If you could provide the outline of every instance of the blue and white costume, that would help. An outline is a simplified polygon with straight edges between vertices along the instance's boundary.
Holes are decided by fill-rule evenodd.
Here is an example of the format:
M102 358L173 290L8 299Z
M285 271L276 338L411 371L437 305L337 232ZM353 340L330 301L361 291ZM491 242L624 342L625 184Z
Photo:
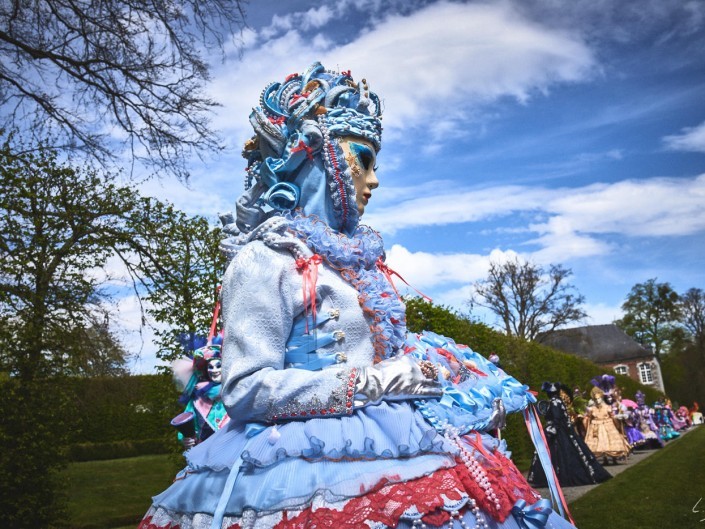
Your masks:
M381 106L365 81L355 83L348 72L331 72L316 63L305 72L267 87L250 119L256 134L243 153L248 159L248 188L237 205L237 220L226 218L229 237L222 246L232 259L223 280L222 298L224 325L222 398L231 421L207 440L186 453L188 464L168 490L155 497L140 529L312 527L361 528L447 526L506 528L572 527L537 496L504 453L504 445L486 433L503 425L504 413L522 410L535 400L527 388L472 350L432 333L406 334L404 306L388 279L382 240L376 232L359 224L352 168L339 145L342 138L360 138L380 149Z

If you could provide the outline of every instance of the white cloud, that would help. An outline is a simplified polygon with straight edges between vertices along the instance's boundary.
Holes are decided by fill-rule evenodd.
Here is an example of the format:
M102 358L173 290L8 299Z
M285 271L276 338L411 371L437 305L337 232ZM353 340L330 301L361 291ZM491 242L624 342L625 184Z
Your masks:
M622 150L618 149L611 149L611 150L600 152L584 152L571 157L566 160L546 162L529 166L534 171L540 173L541 180L545 182L549 179L568 176L579 173L584 173L593 168L596 164L604 162L612 162L621 161L624 156ZM526 150L534 149L541 143L547 143L551 141L551 137L542 136L531 140L531 145L525 147ZM518 150L521 146L512 146Z
M311 8L304 12L296 12L285 15L281 15L275 14L270 25L261 30L261 38L268 40L282 32L288 32L295 28L306 31L323 27L336 15L331 7L324 5L317 8Z
M554 231L548 231L539 237L530 240L525 244L535 244L542 248L531 254L531 259L539 263L552 263L561 262L566 260L593 257L610 253L614 249L613 245L606 243L595 238L577 233L571 229L563 229L559 228ZM564 220L555 216L549 223L552 230Z
M412 287L409 287L396 277L395 284L401 295L418 295L417 289L430 296L435 304L445 306L466 314L470 312L469 302L474 292L473 283L486 278L490 262L503 262L517 258L538 261L535 254L519 254L513 250L503 251L494 249L487 255L465 253L437 254L426 252L412 252L400 245L393 245L387 254L387 262L390 267L401 275ZM585 320L574 325L593 325L608 324L623 316L620 305L611 305L599 303L584 303L583 308L588 315ZM499 321L496 315L487 309L475 306L472 310L471 317L491 326L497 326Z
M494 249L488 255L474 254L436 254L425 252L412 252L400 245L393 245L387 255L387 262L392 269L400 273L413 288L408 287L396 277L395 284L400 294L418 295L415 288L430 296L435 304L445 306L466 314L470 312L469 302L474 292L473 283L486 278L490 262L502 262L517 258L536 260L535 255L519 254L511 250L505 251ZM588 315L584 321L574 325L595 325L611 323L623 315L619 305L613 306L602 303L586 303L582 306ZM475 306L472 310L472 318L491 326L497 326L499 321L496 315L487 309Z
M412 252L403 246L395 244L387 252L387 264L404 278L411 286L420 290L431 288L450 283L469 283L485 277L488 269L490 260L500 262L514 258L517 254L513 251L505 252L495 249L488 255L460 253L437 254L425 252ZM395 283L400 293L404 293L406 287L402 281L395 279ZM413 289L408 291L413 294Z
M432 116L435 121L454 118L459 109L506 96L525 102L534 92L546 92L553 83L585 80L595 66L591 51L582 42L571 36L536 25L521 17L506 3L488 5L439 2L407 16L391 16L353 42L329 52L324 59L331 63L347 64L354 74L364 74L371 82L371 87L383 97L386 103L385 126L399 128L426 122Z
M550 203L545 207L546 211L569 220L574 231L578 232L600 234L614 233L632 236L670 236L689 235L705 230L705 173L695 178L655 178L639 180L626 180L610 184L595 184L571 190L559 189L551 192ZM549 227L548 231L557 231Z
M663 139L666 148L670 150L685 151L705 152L705 121L696 127L683 128L681 134L665 136Z
M427 123L432 116L436 127L448 126L440 123L449 122L454 130L465 109L509 95L524 103L534 93L545 93L553 83L582 81L592 74L595 64L591 51L576 37L540 26L523 18L508 4L466 4L439 2L407 15L392 15L370 28L360 28L358 39L338 47L325 34L326 24L334 19L343 19L350 4L331 10L324 7L276 18L271 26L253 38L249 37L241 61L229 63L216 72L211 94L224 104L214 123L242 140L250 133L246 118L252 106L257 104L259 93L269 82L283 79L288 73L299 72L318 59L328 68L350 69L357 80L364 77L370 80L371 88L385 100L385 127L388 131ZM304 29L321 28L317 36L303 35Z
M527 233L534 233L536 237L528 239L524 244L535 244L541 247L530 256L540 262L552 262L601 255L613 251L613 246L601 240L600 236L617 234L634 237L673 236L685 236L705 231L705 174L695 178L656 178L641 180L627 180L610 184L594 184L579 188L548 189L539 187L511 186L467 190L457 189L452 193L430 195L426 186L420 194L409 188L403 190L406 196L422 196L399 201L396 207L373 212L365 217L365 222L383 232L392 233L402 229L484 221L530 212L539 214L547 220L527 224Z
M552 191L540 188L531 188L523 186L501 186L478 189L464 189L456 184L455 189L446 193L438 194L431 193L426 185L417 193L410 187L405 190L406 195L420 197L398 202L395 208L385 208L380 211L376 210L365 216L365 222L384 232L393 233L401 229L432 225L444 225L485 220L492 217L499 217L515 212L542 209L547 197ZM442 186L441 189L447 189L447 186Z
M156 198L162 201L167 201L173 204L179 209L190 215L199 215L213 220L211 221L217 224L217 214L233 210L236 198L243 190L244 173L241 167L234 171L226 171L224 175L222 169L211 170L205 169L194 173L188 185L173 180L151 179L139 185L139 190L142 195Z

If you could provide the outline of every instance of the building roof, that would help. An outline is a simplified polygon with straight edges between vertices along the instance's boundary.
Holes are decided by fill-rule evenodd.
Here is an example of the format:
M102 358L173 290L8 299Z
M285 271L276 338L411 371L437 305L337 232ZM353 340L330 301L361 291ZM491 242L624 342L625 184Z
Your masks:
M637 342L614 324L586 326L555 331L540 338L541 343L550 347L591 360L596 363L612 363L645 357L652 358L654 354Z

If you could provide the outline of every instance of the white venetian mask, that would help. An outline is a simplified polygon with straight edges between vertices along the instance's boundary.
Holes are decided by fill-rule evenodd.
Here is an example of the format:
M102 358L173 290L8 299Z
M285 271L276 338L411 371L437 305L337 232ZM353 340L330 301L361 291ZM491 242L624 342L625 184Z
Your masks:
M215 358L208 361L208 376L211 381L215 383L221 383L222 377L222 366L221 359Z

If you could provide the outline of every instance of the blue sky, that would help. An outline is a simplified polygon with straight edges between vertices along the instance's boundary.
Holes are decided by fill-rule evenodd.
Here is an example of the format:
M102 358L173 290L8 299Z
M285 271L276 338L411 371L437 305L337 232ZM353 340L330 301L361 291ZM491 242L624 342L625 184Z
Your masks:
M671 283L678 292L705 285L705 7L704 1L536 0L485 2L336 0L329 2L257 0L247 6L249 28L241 36L242 50L230 49L224 62L214 62L211 94L222 103L214 118L230 149L216 160L195 164L189 188L169 180L146 182L142 191L168 199L189 213L211 217L231 209L243 186L244 163L239 150L251 133L247 117L263 86L320 60L327 68L350 69L355 79L366 78L385 103L383 148L378 158L380 187L374 193L362 221L381 231L388 249L388 261L407 281L439 303L466 311L472 282L485 277L490 259L503 260L516 254L541 264L557 263L573 269L572 282L586 298L587 324L608 323L621 316L620 306L633 284L655 277ZM135 370L149 371L154 362L147 343ZM477 314L487 324L495 323L491 315ZM123 305L128 320L130 304Z

